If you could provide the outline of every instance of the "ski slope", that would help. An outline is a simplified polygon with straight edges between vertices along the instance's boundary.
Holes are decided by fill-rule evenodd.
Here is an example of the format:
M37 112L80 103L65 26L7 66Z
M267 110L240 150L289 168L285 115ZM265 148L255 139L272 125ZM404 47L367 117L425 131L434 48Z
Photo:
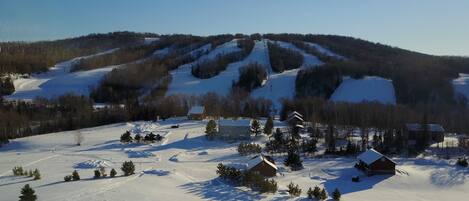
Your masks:
M339 59L347 59L344 56L337 54L333 52L328 49L321 46L317 44L309 42L305 42L305 44L309 46L314 48L321 53L327 56L333 57Z
M452 83L453 85L453 87L456 93L457 94L461 95L469 99L469 74L466 74L460 73L458 78L454 79Z
M330 100L337 102L346 102L357 103L365 101L376 101L385 104L396 104L396 100L394 88L391 80L390 80L375 76L367 76L362 79L355 79L348 77L344 77L343 81L331 96Z
M280 111L281 107L281 101L283 98L292 99L294 98L295 90L295 83L296 77L298 73L301 69L316 66L324 64L316 57L307 53L290 43L279 41L275 41L275 43L284 48L292 50L297 52L301 54L304 58L302 66L298 69L294 69L285 71L281 73L273 73L271 69L266 84L261 87L256 89L251 92L251 96L257 98L263 98L271 100L273 104L273 108L274 112ZM268 62L269 60L268 53L266 48L266 58ZM269 64L270 67L270 61Z
M192 75L191 69L195 62L183 65L171 72L172 77L172 81L168 89L167 95L176 94L202 95L210 92L214 92L220 95L226 95L230 92L233 82L237 81L239 77L239 69L249 63L256 62L270 68L269 61L265 51L266 49L266 41L256 41L252 51L247 57L240 61L229 64L226 69L216 76L206 79L200 79ZM218 47L211 51L206 55L199 58L196 62L214 59L218 54L227 54L232 52L241 51L237 46L236 40L234 40ZM204 45L202 48L207 49Z
M11 100L31 100L37 97L51 98L70 93L74 93L80 95L88 95L90 87L98 83L101 78L117 66L111 66L103 68L85 71L70 72L71 66L80 60L114 52L119 49L117 48L89 56L74 58L74 59L57 64L46 72L38 74L34 74L29 78L19 78L14 80L15 92L4 98Z
M236 164L244 164L253 156L240 156L237 152L237 143L226 143L222 141L208 141L204 135L206 122L171 119L166 121L152 122L135 122L114 124L104 126L16 139L9 144L0 148L0 200L17 200L21 189L27 183L35 190L39 201L101 201L105 200L122 201L137 200L141 201L204 200L221 200L225 201L246 200L305 200L307 189L316 185L326 188L329 194L337 187L342 193L341 200L354 201L390 201L413 200L438 201L445 200L463 200L469 196L469 173L467 169L456 167L453 160L448 161L431 158L415 158L411 159L393 158L397 163L398 172L392 176L365 176L354 168L355 159L351 157L326 158L302 157L304 169L299 171L292 171L283 165L285 157L280 155L274 156L278 169L278 175L272 178L277 181L279 189L276 194L260 194L243 187L234 187L217 177L216 170L217 163ZM117 139L127 130L138 133L148 131L163 132L170 131L165 137L164 142L151 144L121 144ZM42 179L35 181L29 178L13 176L10 168L19 165L28 170L38 168L42 175ZM114 178L93 179L93 171L100 166L106 167L108 173L112 167L117 170L118 176ZM120 169L123 162L133 160L135 167L135 174L124 178ZM299 198L291 198L286 192L289 182L297 183L303 191ZM63 176L71 174L72 170L78 170L81 181L63 182ZM76 146L74 142L75 133L80 133L85 137L81 146ZM351 176L361 175L361 181L357 183L351 182ZM267 137L263 136L254 142L263 144ZM176 130L169 127L174 124L180 124Z

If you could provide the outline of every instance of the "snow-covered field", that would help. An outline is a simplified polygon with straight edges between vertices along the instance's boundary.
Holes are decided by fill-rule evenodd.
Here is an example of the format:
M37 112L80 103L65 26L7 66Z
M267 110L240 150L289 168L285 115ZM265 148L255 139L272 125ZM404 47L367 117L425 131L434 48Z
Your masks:
M460 73L458 78L454 79L452 83L453 83L453 85L455 92L461 95L462 95L468 99L469 99L469 74L466 74Z
M15 92L10 95L5 97L6 99L15 100L31 100L37 97L51 98L70 93L74 93L80 95L88 95L90 87L98 83L102 77L117 66L112 66L86 71L79 71L71 73L70 69L73 64L81 59L84 59L114 52L119 49L117 48L96 54L88 56L75 58L71 60L60 63L51 68L47 72L33 75L29 78L19 78L14 80Z
M377 101L386 104L396 104L395 91L391 80L385 79L380 77L372 76L367 76L362 79L355 79L348 77L344 77L343 81L336 90L335 90L330 99L336 102L347 102L356 103L366 101Z
M305 198L307 188L317 185L325 188L330 192L337 187L343 194L342 200L354 201L423 200L430 201L453 200L463 200L469 197L469 170L457 167L443 160L431 159L411 159L393 158L398 164L399 173L393 176L383 176L363 177L361 182L353 183L350 177L362 174L353 168L354 159L350 158L304 158L304 170L293 172L282 165L283 156L274 156L280 171L274 179L279 183L279 191L275 194L259 194L242 187L234 187L217 178L215 171L217 163L244 163L250 156L239 156L236 150L237 144L218 141L207 141L204 135L205 121L168 120L157 122L136 122L116 124L87 129L49 134L12 140L10 144L0 148L0 200L17 200L22 186L29 183L42 201L69 201L76 200L97 201L107 200L120 201L137 200L142 201L165 200L300 200ZM166 136L166 142L155 144L121 144L118 139L127 129L133 132L162 131L171 131ZM132 160L136 166L136 174L128 177L118 176L114 178L92 179L95 167L104 166L108 170L115 168L121 176L120 167L123 161ZM20 165L29 170L37 168L42 172L42 179L37 181L24 177L12 176L11 168ZM289 198L285 187L292 181L304 189L300 198ZM79 172L82 180L63 183L63 177L71 173L75 169ZM82 146L75 146L74 137L78 131L85 137ZM169 127L174 124L180 124L176 130ZM264 141L265 137L257 140Z

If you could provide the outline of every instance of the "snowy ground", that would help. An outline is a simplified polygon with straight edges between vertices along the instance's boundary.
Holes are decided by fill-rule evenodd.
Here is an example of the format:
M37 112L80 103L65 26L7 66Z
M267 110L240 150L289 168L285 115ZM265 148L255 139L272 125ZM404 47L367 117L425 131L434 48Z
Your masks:
M239 156L236 151L237 143L231 144L219 141L207 141L204 135L205 122L176 120L154 123L148 122L136 122L116 124L74 131L56 133L13 140L10 144L0 148L0 200L17 200L21 187L29 183L42 201L73 201L77 200L96 201L108 200L119 201L137 200L141 201L166 200L300 200L305 198L307 188L318 185L331 191L336 187L340 189L343 195L343 200L353 201L374 200L423 200L430 201L453 200L463 200L469 196L469 171L436 159L394 159L398 164L399 173L393 176L383 176L363 177L360 183L351 183L351 177L361 173L353 168L354 158L342 158L304 159L305 169L293 172L282 166L283 156L274 157L279 167L279 173L274 179L279 183L279 191L275 194L259 194L242 187L233 187L218 178L215 172L217 164L221 162L232 163L243 163L248 157ZM169 131L165 142L158 144L122 144L117 140L126 130L137 131ZM115 168L121 176L120 167L123 161L132 160L136 165L136 174L128 177L118 176L114 178L92 179L94 167L104 166L108 169ZM11 168L19 164L26 169L38 168L42 174L42 180L33 181L29 178L12 176ZM290 198L286 192L286 186L292 181L300 185L303 190L301 198ZM76 168L83 180L74 182L63 182L63 177L71 173ZM84 137L83 146L75 146L74 135L80 131ZM179 124L181 128L173 129L169 128L174 124ZM262 137L259 141L266 140Z
M380 77L372 76L367 76L362 79L355 79L348 77L344 77L344 79L340 86L335 90L330 99L336 102L349 102L356 103L366 101L377 101L386 104L396 104L395 91L391 80L388 80Z
M454 79L452 83L453 83L453 85L455 92L462 95L468 99L469 99L469 74L466 74L460 73L458 78Z
M6 99L15 100L21 99L22 100L31 100L37 97L41 97L50 98L59 96L68 93L74 93L80 95L88 95L90 87L98 83L102 77L117 66L113 66L87 71L79 71L71 73L70 69L73 64L81 59L84 59L114 52L119 48L113 49L93 55L77 58L57 64L44 73L32 75L30 78L19 78L14 80L15 92L10 95L5 97Z

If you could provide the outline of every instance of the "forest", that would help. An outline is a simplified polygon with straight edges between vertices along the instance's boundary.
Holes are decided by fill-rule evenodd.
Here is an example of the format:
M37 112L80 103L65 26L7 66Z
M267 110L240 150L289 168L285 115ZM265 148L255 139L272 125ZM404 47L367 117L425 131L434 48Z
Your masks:
M289 70L298 68L302 65L303 61L303 56L299 53L295 51L284 48L277 44L270 42L268 44L268 48L270 63L272 67L273 71L280 73L286 70Z

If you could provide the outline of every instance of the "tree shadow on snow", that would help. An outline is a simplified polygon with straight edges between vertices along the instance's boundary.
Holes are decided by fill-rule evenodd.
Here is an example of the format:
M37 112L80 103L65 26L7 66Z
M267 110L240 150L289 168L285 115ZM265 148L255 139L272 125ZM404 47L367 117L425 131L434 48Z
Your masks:
M437 186L440 187L447 188L458 185L461 185L465 183L466 179L469 179L469 169L460 167L453 167L449 168L442 168L435 170L431 173L430 179L432 184Z
M353 167L348 168L331 168L323 171L331 176L335 176L335 179L326 179L323 184L330 194L334 189L338 188L342 194L352 193L372 189L375 185L393 176L394 175L375 175L369 177L365 175L360 171ZM352 177L360 175L360 182L352 182Z
M181 186L182 188L187 190L188 192L199 196L203 199L216 200L230 201L245 200L260 200L266 197L254 192L248 191L244 191L225 183L219 179L214 179L208 181L188 183Z

